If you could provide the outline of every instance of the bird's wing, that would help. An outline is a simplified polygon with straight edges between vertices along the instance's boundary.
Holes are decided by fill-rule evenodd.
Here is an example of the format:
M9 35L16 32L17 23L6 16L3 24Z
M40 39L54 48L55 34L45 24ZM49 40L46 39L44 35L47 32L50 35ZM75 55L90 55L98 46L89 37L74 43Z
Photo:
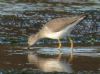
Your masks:
M65 28L73 23L78 20L80 20L80 21L86 16L81 16L83 15L79 16L69 17L61 18L57 18L52 20L45 24L45 27L49 27L47 28L54 32L57 32ZM80 19L81 17L81 20Z

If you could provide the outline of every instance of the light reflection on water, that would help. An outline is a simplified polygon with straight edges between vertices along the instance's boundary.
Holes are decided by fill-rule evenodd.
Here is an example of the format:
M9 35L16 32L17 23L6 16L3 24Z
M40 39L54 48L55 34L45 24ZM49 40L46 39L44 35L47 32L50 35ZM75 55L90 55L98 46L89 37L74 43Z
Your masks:
M51 58L44 58L40 57L35 54L29 53L28 55L28 59L29 63L35 64L39 69L45 72L65 72L72 73L72 69L70 64L66 62L55 59Z
M63 53L62 57L65 59L57 60L56 58L52 58L53 56L58 55L57 50L57 48L53 48L47 47L46 48L42 48L36 49L38 54L41 54L43 55L41 56L42 55L38 56L35 52L35 54L31 52L28 54L28 59L29 63L36 64L34 65L38 66L39 69L45 72L51 72L56 71L60 72L58 71L63 72L61 71L71 73L76 70L80 71L81 70L91 70L89 71L93 70L91 67L94 67L98 69L99 69L100 68L98 65L98 68L96 67L95 63L97 60L94 62L95 57L96 58L99 58L100 56L100 52L95 52L98 50L95 48L88 48L90 47L85 48L87 47L83 48L85 47L81 48L83 47L78 48L74 48L74 56L75 56L71 64L70 62L69 64L68 59L70 52L70 48L66 48L66 47L61 48ZM90 63L92 59L93 62L89 64L89 61ZM51 55L51 58L47 56L50 55ZM43 56L44 55L46 55L46 58ZM52 65L55 63L56 63L56 65ZM80 66L83 64L85 66ZM88 67L90 67L90 68L91 69L87 68ZM34 48L33 49L34 51ZM88 66L87 65L88 63Z
M100 55L99 50L98 52L96 48L74 48L73 51L73 55L87 56L94 57L100 57ZM53 55L58 54L58 52L57 48L52 48L46 47L48 48L43 48L38 50L40 51L36 51L41 54L46 54ZM65 55L70 55L71 49L66 47L62 47L64 48L61 48L61 50L64 56Z
M56 50L57 52L56 48L44 47L45 48L41 47L35 47L35 48L33 47L29 50L27 50L27 47L22 47L21 49L19 48L6 49L3 51L6 53L1 55L4 56L3 59L1 59L3 62L4 65L5 63L4 67L6 64L6 68L10 68L8 67L11 66L14 68L14 67L19 68L19 67L22 68L24 67L25 68L41 69L39 70L47 72L50 71L62 71L70 73L76 71L94 71L99 70L100 66L100 62L99 64L100 58L100 52L98 52L99 46L97 50L97 48L84 47L74 48L75 49L74 52L74 58L72 62L70 64L68 61L70 52L70 48L65 48L67 47L60 48L63 50L61 51L66 51L66 54L65 52L63 56L62 54L62 59L58 61L56 58L58 54L56 54ZM50 64L50 66L46 66L49 64ZM52 65L54 64L56 63L56 65ZM42 51L44 52L39 52ZM8 58L7 60L5 59ZM15 60L17 59L18 61ZM80 51L82 52L79 52ZM47 52L49 53L46 53ZM52 54L54 55L51 55ZM55 69L52 69L53 68Z
M90 71L94 71L100 69L100 52L97 51L100 49L92 48L92 49L88 47L86 48L81 48L83 47L78 48L74 48L77 50L73 50L78 52L74 52L74 57L73 61L69 64L68 62L70 50L70 48L62 48L63 52L65 52L63 51L67 52L66 54L62 55L62 59L60 61L56 60L56 58L58 55L56 53L56 48L44 47L45 48L41 47L35 47L35 48L33 47L29 50L28 51L26 47L20 47L14 48L10 47L4 48L6 47L2 48L0 57L1 61L0 61L2 65L0 66L1 68L5 68L5 67L9 69L9 68L13 67L11 68L33 68L33 70L35 69L39 69L45 71L44 69L46 68L47 69L45 66L49 62L52 64L54 64L51 62L54 62L55 64L55 61L61 70L59 71L63 70L61 68L67 69L69 69L65 71L85 71L83 70ZM49 52L44 54L43 53L43 52L40 53L39 51L44 51L44 48L46 52ZM34 55L34 51L38 53L36 53ZM54 53L53 54L53 55L50 54ZM51 61L48 60L52 59L51 60ZM82 51L80 52L77 51ZM32 54L29 53L31 52ZM44 65L44 68L41 67L43 67ZM45 60L45 64L44 62ZM50 69L49 71L51 71ZM48 68L49 70L49 67Z

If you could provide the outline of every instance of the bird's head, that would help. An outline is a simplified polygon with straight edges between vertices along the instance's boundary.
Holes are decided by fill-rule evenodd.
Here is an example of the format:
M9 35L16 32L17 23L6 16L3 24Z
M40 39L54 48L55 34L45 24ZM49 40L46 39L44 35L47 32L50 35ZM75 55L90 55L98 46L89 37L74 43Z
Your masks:
M36 35L31 35L30 37L29 35L28 42L28 46L32 46L33 45L37 42L38 38L38 36Z

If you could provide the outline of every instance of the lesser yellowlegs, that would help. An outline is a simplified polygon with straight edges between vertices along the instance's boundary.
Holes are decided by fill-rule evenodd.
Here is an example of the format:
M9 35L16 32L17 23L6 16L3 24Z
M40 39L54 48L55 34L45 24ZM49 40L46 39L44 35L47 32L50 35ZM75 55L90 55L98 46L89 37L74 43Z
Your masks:
M80 15L78 16L67 17L61 18L57 18L52 20L45 24L42 28L37 34L29 36L28 41L29 46L30 46L34 45L37 41L43 38L44 38L58 39L59 44L58 49L62 48L61 47L61 44L60 39L65 37L65 36L69 37L69 38L71 45L71 56L70 56L72 60L73 55L72 57L73 49L73 41L70 37L70 34L74 27L76 25L85 18L85 15ZM61 55L60 53L59 55Z

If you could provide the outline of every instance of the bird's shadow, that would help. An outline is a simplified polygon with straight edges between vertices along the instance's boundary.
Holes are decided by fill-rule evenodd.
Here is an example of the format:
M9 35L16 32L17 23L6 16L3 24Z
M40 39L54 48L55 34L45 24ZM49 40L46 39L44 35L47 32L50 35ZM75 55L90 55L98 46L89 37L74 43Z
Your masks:
M33 64L38 67L41 71L46 72L63 72L72 73L73 71L72 66L71 68L71 64L70 64L64 60L57 60L55 57L45 56L39 54L35 51L36 52L32 51L28 51L28 56L27 56L29 63Z

